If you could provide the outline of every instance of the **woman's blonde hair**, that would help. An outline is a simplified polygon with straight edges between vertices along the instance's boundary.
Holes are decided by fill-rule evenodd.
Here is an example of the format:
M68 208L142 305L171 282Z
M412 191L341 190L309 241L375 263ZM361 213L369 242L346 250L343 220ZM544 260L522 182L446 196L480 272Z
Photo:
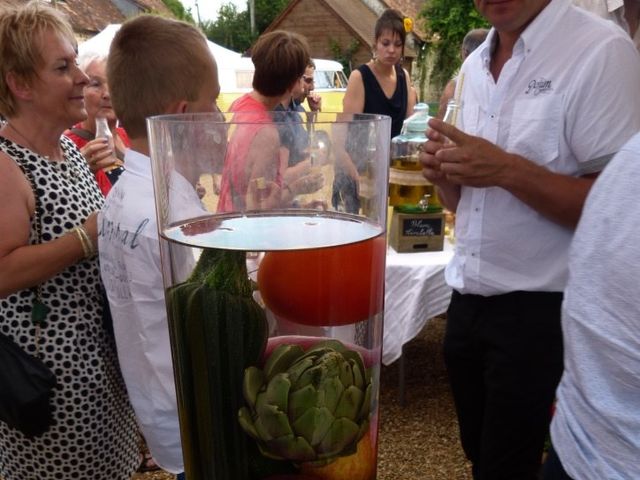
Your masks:
M6 81L8 73L12 73L29 83L36 78L38 69L44 61L39 41L44 32L53 31L68 39L75 46L76 40L72 29L68 21L61 13L37 0L33 0L26 4L18 6L0 6L0 112L4 117L11 118L17 113L17 106L16 101Z
M206 79L211 76L210 66L214 61L203 34L195 27L187 23L151 15L142 15L124 23L113 39L107 61L107 74L112 104L116 115L131 138L144 138L147 134L145 118L165 113L167 108L176 101L195 101L198 97Z

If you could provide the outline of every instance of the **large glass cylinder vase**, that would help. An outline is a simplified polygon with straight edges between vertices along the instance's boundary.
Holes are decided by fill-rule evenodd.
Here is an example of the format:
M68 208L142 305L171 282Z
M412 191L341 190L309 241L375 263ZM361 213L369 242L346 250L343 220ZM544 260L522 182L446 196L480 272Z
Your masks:
M284 117L265 112L163 116L149 119L150 142L168 318L174 366L186 477L190 480L269 480L282 479L375 480L376 474L379 382L383 321L386 209L390 128L389 117L369 115L319 114L307 119L305 112Z

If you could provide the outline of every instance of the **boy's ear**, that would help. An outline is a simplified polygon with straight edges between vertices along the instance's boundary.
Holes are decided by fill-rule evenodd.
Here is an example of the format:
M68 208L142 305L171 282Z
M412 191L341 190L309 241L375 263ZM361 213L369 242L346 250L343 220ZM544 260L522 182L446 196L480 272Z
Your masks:
M179 114L186 113L188 110L188 101L184 100L179 100L181 101L176 101L171 103L167 108L165 112L165 114Z
M189 103L185 100L178 102L177 109L178 109L177 113L187 113Z
M23 100L30 100L32 97L32 89L30 83L20 76L13 72L8 72L5 77L6 84L13 95L17 98Z

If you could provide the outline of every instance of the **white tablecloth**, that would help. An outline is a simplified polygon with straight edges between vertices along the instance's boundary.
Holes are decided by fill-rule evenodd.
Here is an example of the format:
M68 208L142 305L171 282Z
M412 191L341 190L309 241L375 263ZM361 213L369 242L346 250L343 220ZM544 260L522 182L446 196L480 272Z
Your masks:
M445 240L444 250L438 252L398 253L389 246L386 259L384 329L382 361L386 366L401 357L403 345L415 337L422 329L428 320L445 312L450 302L451 288L445 284L444 269L453 254L453 247Z

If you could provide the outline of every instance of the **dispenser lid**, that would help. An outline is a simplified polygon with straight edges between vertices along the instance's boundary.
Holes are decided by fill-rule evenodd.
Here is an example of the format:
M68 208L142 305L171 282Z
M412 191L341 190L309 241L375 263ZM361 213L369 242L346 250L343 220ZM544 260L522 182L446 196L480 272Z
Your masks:
M410 135L418 133L424 135L428 127L428 121L430 118L428 105L424 103L417 103L414 108L414 113L403 122L403 134Z

